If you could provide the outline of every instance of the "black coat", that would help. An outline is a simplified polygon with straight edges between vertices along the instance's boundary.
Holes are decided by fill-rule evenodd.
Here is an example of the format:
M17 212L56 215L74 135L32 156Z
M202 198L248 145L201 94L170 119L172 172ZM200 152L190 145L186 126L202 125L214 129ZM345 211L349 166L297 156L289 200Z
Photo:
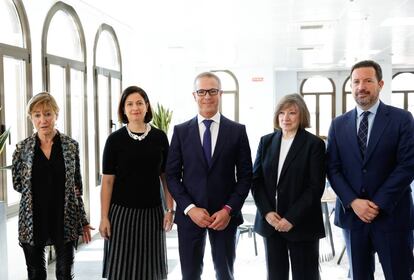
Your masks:
M326 174L325 167L325 144L321 139L305 130L298 130L285 160L277 187L278 191L277 212L275 198L279 157L282 132L278 130L261 138L253 170L253 180L252 193L258 209L255 221L255 231L265 237L278 233L265 219L266 214L275 210L281 217L287 219L294 227L288 232L279 233L285 238L291 241L310 241L325 237L320 200L324 190Z

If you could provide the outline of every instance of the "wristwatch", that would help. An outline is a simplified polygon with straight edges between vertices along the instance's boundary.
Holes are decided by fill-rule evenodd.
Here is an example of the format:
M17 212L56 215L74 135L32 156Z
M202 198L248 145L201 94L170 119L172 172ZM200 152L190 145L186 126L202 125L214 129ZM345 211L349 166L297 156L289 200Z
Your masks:
M166 213L170 213L174 214L175 212L175 210L170 208L167 208L166 211Z

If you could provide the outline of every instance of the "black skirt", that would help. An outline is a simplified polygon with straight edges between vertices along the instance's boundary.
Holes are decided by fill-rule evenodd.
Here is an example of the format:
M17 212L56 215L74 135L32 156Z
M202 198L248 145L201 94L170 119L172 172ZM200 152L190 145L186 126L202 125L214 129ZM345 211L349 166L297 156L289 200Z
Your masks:
M163 218L164 214L161 206L153 208L140 209L128 208L114 204L110 207L109 217L111 224L111 236L109 240L105 240L104 250L103 277L113 280L132 280L136 279L155 280L167 279L167 266L166 245L165 232L163 228Z

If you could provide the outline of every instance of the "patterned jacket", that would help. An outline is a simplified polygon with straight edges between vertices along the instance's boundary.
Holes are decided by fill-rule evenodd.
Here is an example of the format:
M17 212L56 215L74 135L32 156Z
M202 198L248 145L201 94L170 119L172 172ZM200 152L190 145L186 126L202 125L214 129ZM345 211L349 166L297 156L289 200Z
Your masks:
M61 139L65 170L64 212L64 242L77 241L82 234L82 227L89 224L86 215L82 198L82 181L80 171L80 164L78 143L68 136L58 132ZM32 176L32 169L35 151L36 137L36 133L20 142L16 145L16 149L13 155L12 167L13 183L13 188L21 194L19 212L19 241L22 243L28 243L33 246L34 245L33 218Z

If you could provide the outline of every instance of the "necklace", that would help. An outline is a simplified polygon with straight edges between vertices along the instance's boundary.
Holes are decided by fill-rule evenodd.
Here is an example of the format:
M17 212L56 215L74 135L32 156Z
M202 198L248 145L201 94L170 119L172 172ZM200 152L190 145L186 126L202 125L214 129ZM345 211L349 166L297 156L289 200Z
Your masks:
M147 136L151 129L151 127L147 122L146 127L146 128L143 134L141 135L137 135L133 133L129 130L128 126L126 126L127 131L130 137L135 140L142 141Z

